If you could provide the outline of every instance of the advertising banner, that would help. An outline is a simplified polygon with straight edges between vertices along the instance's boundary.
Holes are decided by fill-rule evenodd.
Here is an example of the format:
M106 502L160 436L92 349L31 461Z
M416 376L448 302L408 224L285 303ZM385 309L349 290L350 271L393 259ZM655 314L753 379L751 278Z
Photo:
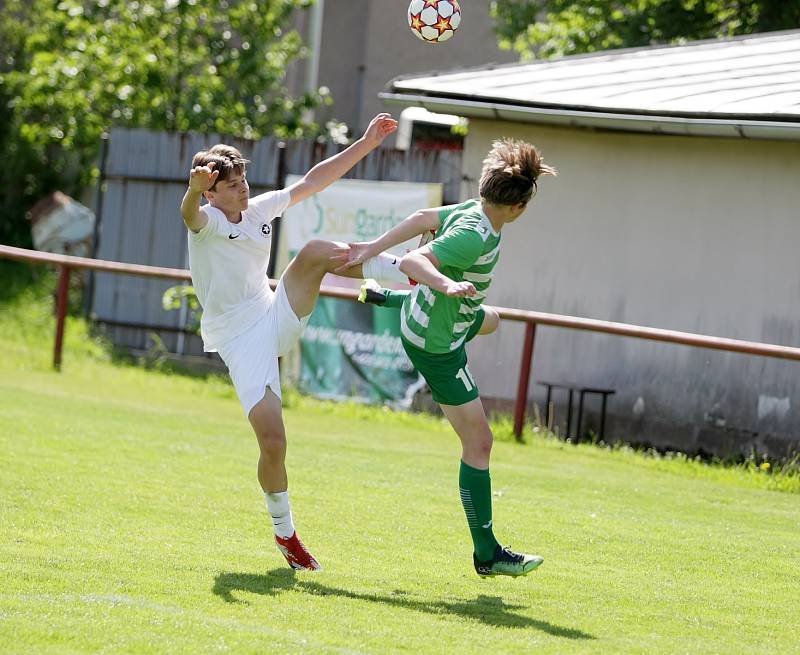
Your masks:
M300 362L298 382L301 390L321 397L353 399L374 402L387 402L401 406L409 404L419 378L405 354L400 341L399 310L321 297L300 341ZM348 243L371 240L382 234L418 209L441 205L442 189L440 184L350 180L340 180L321 192L287 210L281 220L279 243L278 271L282 271L288 262L310 239L321 239ZM324 285L357 289L362 281L328 274L323 281ZM401 255L418 245L419 237L392 249L391 253ZM300 178L289 175L287 187ZM398 289L411 287L383 284Z

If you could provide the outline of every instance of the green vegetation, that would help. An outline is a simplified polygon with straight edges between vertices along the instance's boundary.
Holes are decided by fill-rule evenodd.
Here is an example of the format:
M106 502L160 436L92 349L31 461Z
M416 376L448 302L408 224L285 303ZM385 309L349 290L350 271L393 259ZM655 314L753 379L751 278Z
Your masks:
M763 653L790 652L796 645L800 580L795 554L800 532L798 495L758 488L779 477L756 468L710 466L681 458L655 458L627 450L575 445L529 433L524 447L511 442L503 423L494 456L495 519L501 539L544 555L546 563L529 578L482 580L471 571L469 539L456 488L458 448L449 427L438 419L355 405L323 403L288 392L289 468L297 527L326 570L318 574L292 574L271 543L271 531L255 478L256 445L230 385L221 377L198 378L115 364L78 318L69 321L63 373L50 370L52 318L46 275L33 285L17 284L6 267L0 271L8 284L0 304L0 458L4 463L0 484L0 651L12 653L198 653L202 652L421 653Z
M6 0L0 3L0 102L5 114L0 126L0 157L14 162L15 184L5 185L0 194L0 243L26 244L29 239L25 213L35 201L57 188L75 197L98 177L97 161L104 133L114 126L159 130L204 132L253 139L272 134L288 138L318 133L317 127L303 119L304 111L331 98L318 92L293 97L287 92L285 78L287 66L307 51L298 32L292 28L292 14L313 4L313 0L209 0L200 3L189 0L105 0L94 2L79 0Z
M781 0L493 0L491 9L501 47L517 50L524 60L532 57L545 58L600 51L609 49L674 43L796 28L800 27L800 3Z

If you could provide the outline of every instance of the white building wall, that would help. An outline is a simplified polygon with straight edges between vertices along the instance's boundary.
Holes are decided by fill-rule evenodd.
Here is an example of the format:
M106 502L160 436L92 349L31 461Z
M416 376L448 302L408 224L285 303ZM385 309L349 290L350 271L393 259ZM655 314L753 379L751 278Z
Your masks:
M505 229L502 251L488 303L800 347L800 143L638 135L471 120L464 161L465 173L472 179L464 195L476 195L482 160L496 136L513 136L534 142L559 172L558 178L541 180L539 193L521 219ZM530 398L542 405L545 391L534 382L542 380L615 388L606 432L617 438L671 447L727 454L767 448L779 454L800 442L800 363L542 327L538 330ZM471 364L484 396L511 400L515 396L523 329L506 323L496 335L471 345Z

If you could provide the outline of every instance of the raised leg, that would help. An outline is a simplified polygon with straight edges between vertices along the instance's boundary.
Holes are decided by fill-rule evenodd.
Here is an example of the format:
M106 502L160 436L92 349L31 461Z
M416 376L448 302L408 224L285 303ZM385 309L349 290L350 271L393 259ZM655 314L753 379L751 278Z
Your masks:
M283 275L282 279L289 301L297 317L303 318L312 312L319 294L320 285L325 274L333 271L342 265L346 259L349 248L346 244L319 240L312 240L306 244L298 254L290 263ZM359 278L363 277L360 265L347 270L344 274L348 277Z

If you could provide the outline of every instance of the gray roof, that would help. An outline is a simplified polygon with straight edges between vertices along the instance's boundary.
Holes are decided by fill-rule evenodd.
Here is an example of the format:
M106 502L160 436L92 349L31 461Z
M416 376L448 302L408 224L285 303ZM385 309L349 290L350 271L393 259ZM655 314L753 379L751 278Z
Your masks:
M675 46L662 46L612 51L550 60L436 73L393 80L381 97L393 103L423 106L430 111L498 119L640 131L800 140L800 29Z

